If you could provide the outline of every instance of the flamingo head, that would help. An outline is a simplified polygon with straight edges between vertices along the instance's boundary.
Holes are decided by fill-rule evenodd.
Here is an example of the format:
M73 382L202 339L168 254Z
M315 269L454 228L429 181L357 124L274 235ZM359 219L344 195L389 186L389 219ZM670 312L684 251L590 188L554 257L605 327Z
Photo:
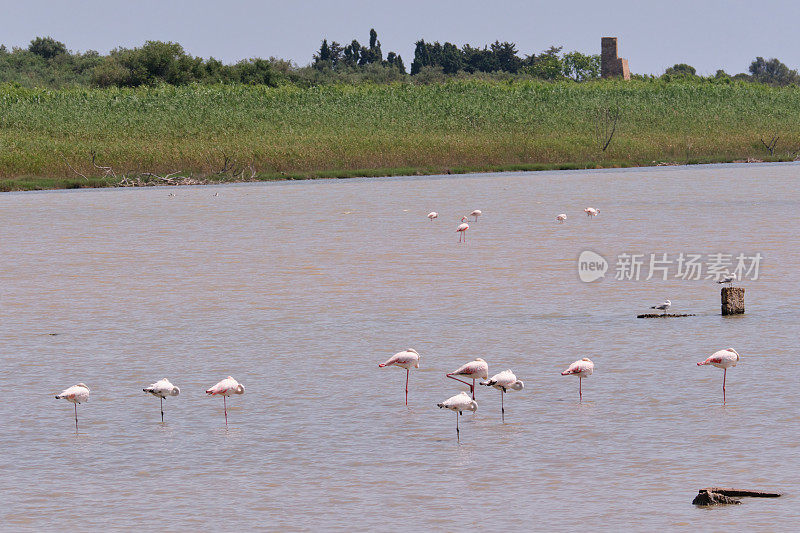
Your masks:
M245 390L244 386L242 384L238 384L237 388L235 389L234 393L239 395L244 394Z
M517 380L514 384L510 386L510 388L516 391L522 390L524 387L524 382L520 380Z
M169 391L170 396L177 396L180 394L180 390L179 387L175 386L174 385L170 392Z
M462 216L460 220L461 222L465 222L469 220L467 216L465 215L466 216Z
M736 350L731 347L732 348L728 348L728 352L729 351L735 354L736 354L737 359L737 363L740 359L740 355Z
M473 412L477 411L478 407L478 405L476 401L475 400L471 400L468 409L469 410Z

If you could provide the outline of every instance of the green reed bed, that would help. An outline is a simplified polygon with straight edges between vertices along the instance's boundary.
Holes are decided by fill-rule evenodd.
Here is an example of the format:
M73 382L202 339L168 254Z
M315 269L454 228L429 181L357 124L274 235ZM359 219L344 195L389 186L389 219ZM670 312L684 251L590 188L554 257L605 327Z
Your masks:
M117 185L123 176L173 174L198 180L224 180L367 176L418 173L622 166L672 162L698 162L793 158L800 144L800 88L775 88L756 84L670 83L655 81L570 83L462 81L424 86L407 84L315 87L200 86L123 89L82 89L48 90L0 86L0 190ZM604 153L594 135L598 109L618 109L620 118L614 138ZM776 134L779 139L771 156L761 144Z

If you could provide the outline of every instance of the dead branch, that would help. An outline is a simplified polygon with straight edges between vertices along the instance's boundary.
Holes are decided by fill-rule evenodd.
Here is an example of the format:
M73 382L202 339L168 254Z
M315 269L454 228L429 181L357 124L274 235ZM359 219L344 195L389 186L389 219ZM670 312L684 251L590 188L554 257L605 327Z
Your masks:
M602 108L597 111L595 122L595 139L602 152L606 151L615 133L620 113L617 108Z
M773 135L768 143L764 141L764 139L760 137L760 140L762 144L768 152L770 156L772 156L778 140L780 138L776 135Z
M88 181L88 178L83 174L79 172L72 167L69 162L63 154L60 154L62 158L70 169L71 170L76 174Z
M112 176L112 177L116 178L116 175L113 170L111 166L101 166L96 163L96 153L93 149L90 153L92 157L92 165L96 168L104 171L104 177Z

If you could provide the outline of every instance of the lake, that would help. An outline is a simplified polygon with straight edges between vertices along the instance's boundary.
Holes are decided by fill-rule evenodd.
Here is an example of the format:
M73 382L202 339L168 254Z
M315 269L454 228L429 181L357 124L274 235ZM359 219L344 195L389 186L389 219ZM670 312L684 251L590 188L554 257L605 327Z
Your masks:
M488 526L542 530L793 529L800 517L797 494L800 465L796 285L800 199L797 164L734 165L307 181L168 188L140 188L0 194L0 339L3 436L1 518L6 529L140 529L150 523L180 531L208 527L279 530L453 530ZM526 386L505 396L505 424L500 421L500 392L482 386L476 392L479 409L460 418L460 443L456 438L454 414L435 405L466 388L444 375L478 356L488 361L490 375L511 368ZM713 253L746 257L750 275L738 284L746 288L746 315L720 317L720 287L713 278L687 279L678 270L679 254L701 256L707 269ZM690 504L699 488L725 486L785 492L779 499L745 499L743 505L701 510ZM411 370L408 408L404 404L405 371L376 365L409 346L421 353L420 370ZM742 356L727 378L727 403L722 405L722 370L695 363L730 345ZM578 256L588 249L609 261L605 279L586 284L578 276ZM229 398L226 430L222 399L206 397L203 391L230 374L246 386L246 394ZM181 388L181 395L165 401L165 423L160 423L159 402L141 389L164 376ZM75 431L72 405L52 396L80 381L91 387L91 401L78 407L79 433ZM597 365L578 399L578 379L559 373L584 356ZM673 312L697 314L686 318L636 319L668 297ZM455 227L474 208L484 211L460 245ZM643 260L640 276L624 268L626 254ZM651 253L670 267L650 277ZM587 205L601 210L594 219L583 215Z

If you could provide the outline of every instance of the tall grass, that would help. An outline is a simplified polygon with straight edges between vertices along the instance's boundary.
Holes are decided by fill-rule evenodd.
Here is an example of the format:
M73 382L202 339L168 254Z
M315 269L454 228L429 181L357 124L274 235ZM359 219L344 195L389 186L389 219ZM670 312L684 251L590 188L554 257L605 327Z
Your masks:
M179 171L197 176L213 175L223 169L225 158L253 169L262 177L349 174L358 171L399 168L435 171L458 168L525 168L531 166L646 164L659 161L731 160L766 156L759 137L781 136L774 157L785 157L800 147L800 88L777 88L754 84L670 83L641 81L576 83L456 81L442 84L421 86L408 84L313 87L197 86L126 89L73 89L53 90L0 86L0 175L5 189L25 187L26 177L52 178L63 187L65 178L81 180L70 167L92 179L104 174L90 163L93 153L99 165L112 167L116 174L140 172L165 173ZM621 116L613 142L603 153L593 136L598 108L619 107ZM91 185L114 183L109 179L85 181Z

